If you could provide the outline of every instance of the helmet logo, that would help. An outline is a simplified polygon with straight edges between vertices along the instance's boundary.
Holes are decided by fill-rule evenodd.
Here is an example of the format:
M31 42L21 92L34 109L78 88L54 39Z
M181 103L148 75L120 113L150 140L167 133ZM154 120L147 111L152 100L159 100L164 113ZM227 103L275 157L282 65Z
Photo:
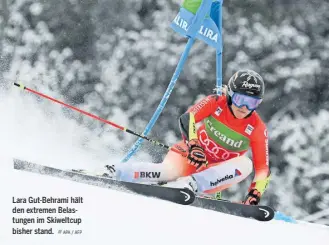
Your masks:
M251 89L255 88L256 89L259 91L260 91L260 85L258 84L252 84L247 82L249 81L243 81L242 86L242 87L246 88Z
M263 80L262 79L259 74L256 73L252 71L248 70L246 71L239 76L242 77L246 77L246 80L242 82L242 88L251 89L257 89L255 90L259 91L261 90L261 86L262 85L258 84L258 79L261 80Z

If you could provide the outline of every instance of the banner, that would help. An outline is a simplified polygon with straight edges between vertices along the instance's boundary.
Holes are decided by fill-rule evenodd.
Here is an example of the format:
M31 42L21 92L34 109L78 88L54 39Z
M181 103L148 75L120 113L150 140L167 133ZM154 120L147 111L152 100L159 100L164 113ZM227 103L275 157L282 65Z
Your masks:
M210 11L206 15L206 17L202 20L202 24L199 28L195 34L195 38L205 42L206 43L217 50L218 52L222 52L222 42L220 26L220 20L221 22L219 11L223 0L213 0L211 6ZM195 20L198 16L196 14L202 3L202 0L185 0L182 5L179 12L176 16L172 22L170 26L174 31L185 37L190 37L189 29L191 25Z

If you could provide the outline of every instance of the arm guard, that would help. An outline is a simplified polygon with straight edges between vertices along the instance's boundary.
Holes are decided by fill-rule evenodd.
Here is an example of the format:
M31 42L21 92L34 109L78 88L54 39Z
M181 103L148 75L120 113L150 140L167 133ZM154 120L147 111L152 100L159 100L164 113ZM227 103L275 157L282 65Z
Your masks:
M267 188L270 180L271 179L271 175L269 172L269 175L264 179L259 180L252 182L252 183L248 191L253 190L251 189L255 189L258 190L263 196L263 194Z
M179 119L179 125L182 136L182 137L184 140L185 141L189 141L193 139L197 139L196 129L195 120L193 113L189 112L182 114Z

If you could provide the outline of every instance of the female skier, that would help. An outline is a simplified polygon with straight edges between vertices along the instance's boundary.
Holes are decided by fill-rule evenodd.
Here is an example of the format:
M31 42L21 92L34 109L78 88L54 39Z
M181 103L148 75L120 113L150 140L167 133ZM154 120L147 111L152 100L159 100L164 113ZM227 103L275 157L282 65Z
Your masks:
M187 154L187 158L170 150L161 164L147 163L120 164L116 166L115 176L119 180L135 182L167 182L164 186L175 187L186 187L191 189L199 195L219 199L221 191L243 180L254 170L254 178L242 203L253 205L257 205L267 186L270 179L268 140L266 126L255 110L262 103L265 87L262 77L253 70L239 70L230 79L223 95L210 95L188 109L179 119L179 125L183 140L172 146ZM250 147L252 154L252 161L245 154ZM108 170L114 170L112 166L107 166ZM202 124L197 128L198 123Z

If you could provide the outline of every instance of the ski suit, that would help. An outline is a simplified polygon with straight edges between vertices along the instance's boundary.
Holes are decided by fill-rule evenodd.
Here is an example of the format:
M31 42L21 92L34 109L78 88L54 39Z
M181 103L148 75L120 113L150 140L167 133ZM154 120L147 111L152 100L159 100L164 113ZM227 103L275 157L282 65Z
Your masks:
M235 118L227 102L226 96L210 95L199 102L187 110L187 112L180 117L180 127L184 140L173 146L179 149L188 151L187 147L184 141L190 139L193 129L193 123L201 123L201 126L197 129L196 136L204 150L208 161L208 165L197 170L195 166L188 164L185 158L174 152L169 152L164 161L164 163L174 162L179 170L177 176L186 176L193 175L197 182L199 191L206 193L212 193L220 191L229 187L246 178L254 168L254 179L249 189L255 188L262 193L266 190L270 177L267 129L261 118L255 111L247 117L243 119L239 119ZM243 155L251 148L253 161Z
M254 169L255 175L249 190L255 188L262 194L265 190L270 179L267 130L265 125L259 116L255 111L245 119L238 119L234 117L228 104L226 96L210 95L194 105L190 108L179 119L180 127L184 140L172 146L182 151L188 152L188 148L185 142L193 135L198 138L205 152L209 164L196 170L195 166L188 164L187 158L173 151L169 151L161 164L147 163L128 163L119 165L116 172L116 177L118 180L131 182L152 182L173 181L180 177L192 175L197 183L199 192L211 194L221 191L245 179ZM252 151L253 161L244 155L250 147ZM201 124L197 131L193 132L196 128L197 123Z

